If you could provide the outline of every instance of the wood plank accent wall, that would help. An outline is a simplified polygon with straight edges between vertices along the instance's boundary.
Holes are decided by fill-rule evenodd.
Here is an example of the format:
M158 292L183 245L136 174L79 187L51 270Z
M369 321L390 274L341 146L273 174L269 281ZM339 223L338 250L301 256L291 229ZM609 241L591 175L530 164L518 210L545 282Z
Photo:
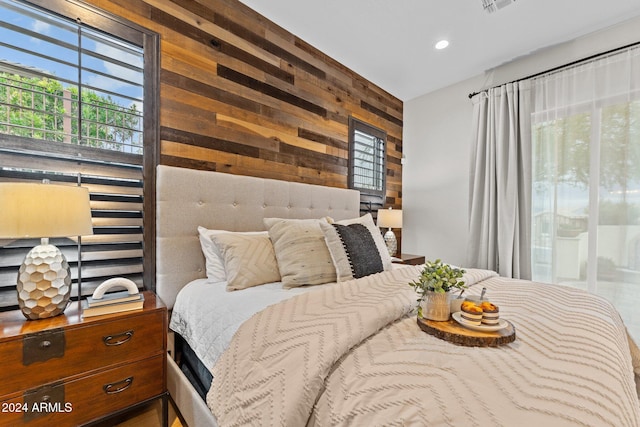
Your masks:
M402 143L403 105L401 101L236 0L86 0L92 4L161 34L160 141L160 162L164 164L340 187L347 187L348 145L348 119L350 115L385 130L388 135L386 204L395 208L401 208L402 192Z

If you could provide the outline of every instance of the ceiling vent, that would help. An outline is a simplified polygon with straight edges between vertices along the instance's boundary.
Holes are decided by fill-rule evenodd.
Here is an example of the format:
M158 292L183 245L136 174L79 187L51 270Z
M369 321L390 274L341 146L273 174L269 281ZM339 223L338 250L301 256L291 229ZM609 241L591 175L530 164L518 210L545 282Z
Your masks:
M493 13L515 2L517 0L481 0L484 10L488 13Z

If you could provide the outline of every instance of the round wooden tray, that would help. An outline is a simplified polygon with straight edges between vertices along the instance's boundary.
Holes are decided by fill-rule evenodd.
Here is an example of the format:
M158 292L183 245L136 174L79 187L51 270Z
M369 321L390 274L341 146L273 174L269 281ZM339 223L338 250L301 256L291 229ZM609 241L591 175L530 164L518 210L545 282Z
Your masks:
M505 320L508 324L507 328L492 332L477 331L466 328L451 318L447 321L435 321L424 319L418 316L417 321L420 328L425 332L438 338L457 344L465 346L486 347L494 347L513 342L516 337L515 328L511 322Z

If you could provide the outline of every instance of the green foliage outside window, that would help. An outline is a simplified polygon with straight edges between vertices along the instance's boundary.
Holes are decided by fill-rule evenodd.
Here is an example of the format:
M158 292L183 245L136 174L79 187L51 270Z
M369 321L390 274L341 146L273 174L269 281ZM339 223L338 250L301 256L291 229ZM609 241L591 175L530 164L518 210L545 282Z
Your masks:
M29 77L0 72L0 133L18 136L84 145L123 152L127 146L129 151L140 154L142 150L142 129L140 129L141 115L135 103L128 106L121 106L110 97L100 95L93 91L82 89L82 129L80 143L78 128L78 87L64 88L60 81L54 78L38 77Z

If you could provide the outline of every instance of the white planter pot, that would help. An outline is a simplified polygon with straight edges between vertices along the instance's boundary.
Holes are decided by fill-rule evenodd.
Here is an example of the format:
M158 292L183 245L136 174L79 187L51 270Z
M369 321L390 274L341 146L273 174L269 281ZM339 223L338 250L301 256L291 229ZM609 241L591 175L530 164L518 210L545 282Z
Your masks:
M422 316L424 319L438 321L449 321L450 311L449 293L428 292L421 304L422 312Z

